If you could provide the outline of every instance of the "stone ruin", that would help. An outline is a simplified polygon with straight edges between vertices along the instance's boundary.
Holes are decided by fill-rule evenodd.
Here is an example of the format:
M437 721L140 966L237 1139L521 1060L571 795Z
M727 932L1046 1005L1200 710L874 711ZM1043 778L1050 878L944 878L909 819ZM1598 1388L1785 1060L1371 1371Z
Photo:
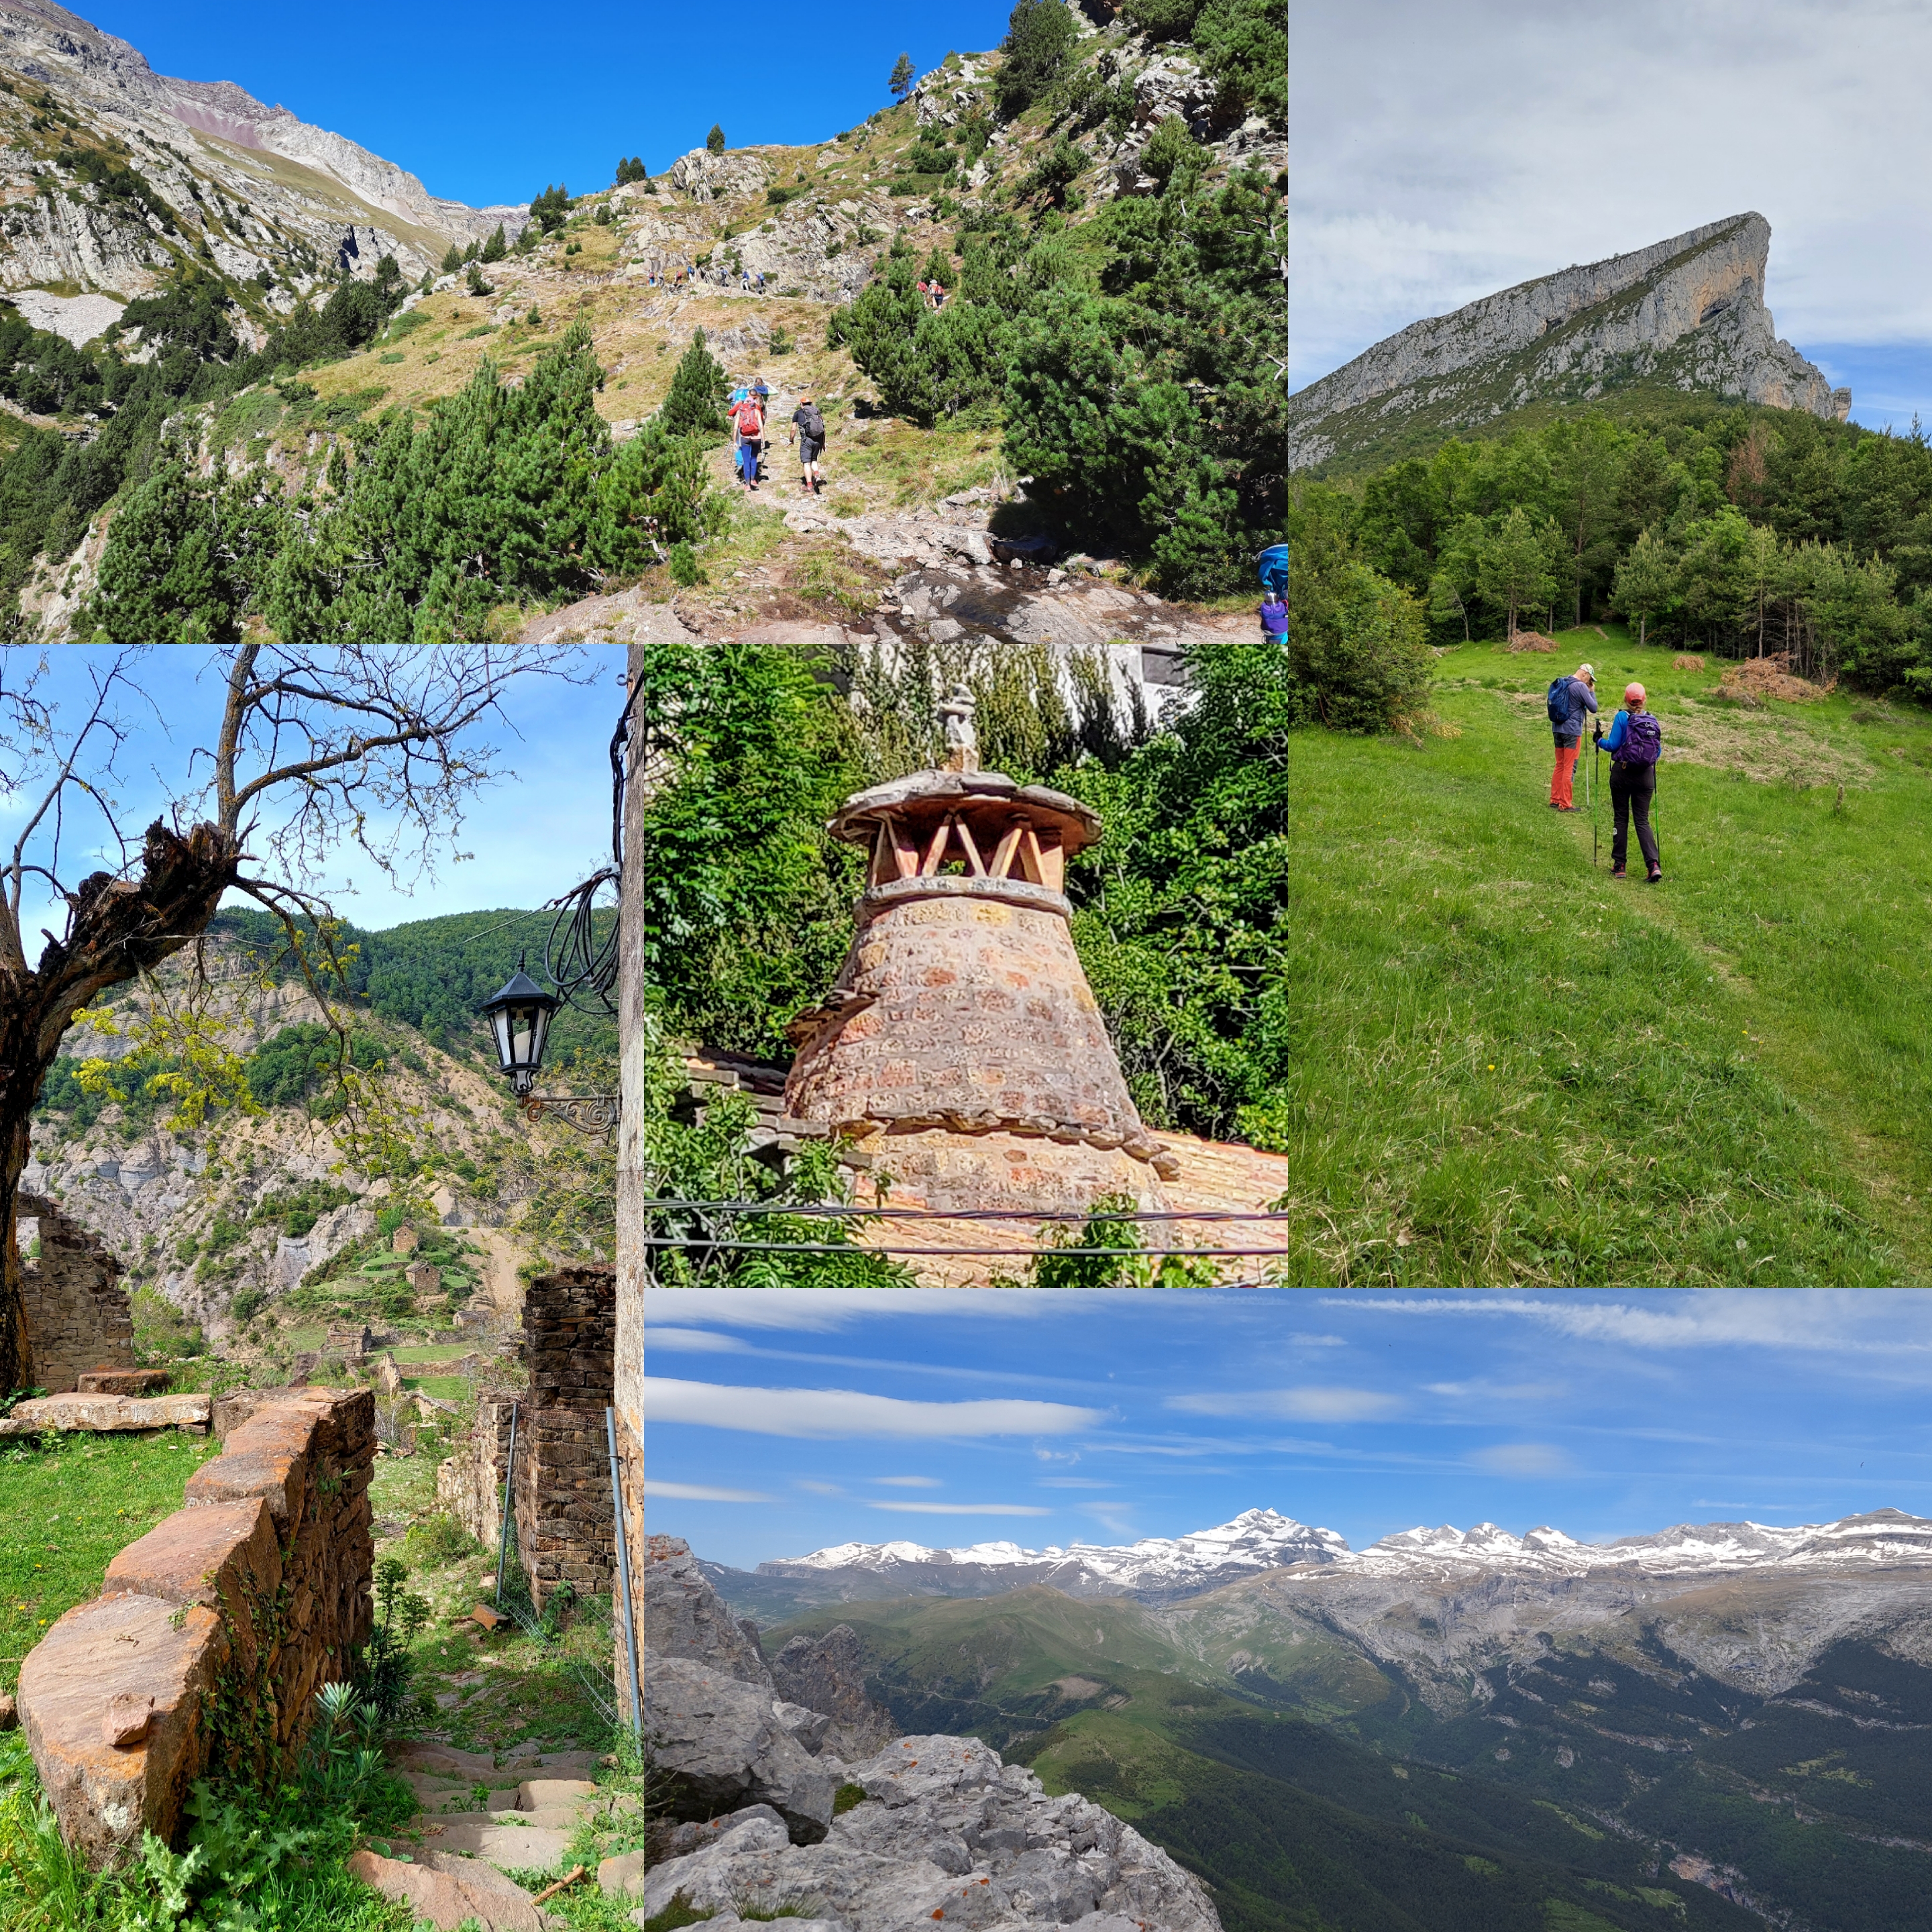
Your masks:
M1085 1210L1101 1195L1124 1196L1150 1211L1167 1206L1160 1183L1175 1163L1140 1120L1072 940L1066 863L1101 835L1097 816L1071 796L978 770L970 704L956 695L943 709L950 768L917 772L852 796L829 824L833 836L868 848L870 863L850 950L830 998L791 1023L797 1054L784 1090L787 1116L840 1136L852 1164L889 1170L895 1204L942 1210Z
M58 1394L76 1390L83 1375L100 1371L126 1372L135 1370L131 1313L128 1297L117 1285L123 1266L103 1245L45 1197L23 1192L16 1195L16 1233L22 1248L22 1276L29 1356L26 1384ZM31 1239L28 1223L38 1235L40 1250L38 1258L25 1258L23 1250Z
M494 1549L502 1535L501 1500L510 1455L512 1413L515 1420L515 1464L512 1498L517 1546L533 1601L538 1608L566 1582L580 1599L610 1592L616 1574L615 1535L604 1410L612 1402L616 1300L615 1272L604 1266L560 1268L530 1282L524 1306L524 1353L530 1378L527 1394L481 1396L472 1439L438 1469L438 1497L470 1533Z
M191 1784L213 1769L263 1780L281 1774L300 1741L314 1694L349 1673L351 1652L371 1635L374 1549L368 1489L374 1462L374 1402L370 1393L303 1388L227 1406L224 1452L189 1478L183 1506L112 1559L98 1598L65 1612L22 1661L17 1696L19 1719L68 1845L95 1867L138 1854L143 1832L172 1839Z

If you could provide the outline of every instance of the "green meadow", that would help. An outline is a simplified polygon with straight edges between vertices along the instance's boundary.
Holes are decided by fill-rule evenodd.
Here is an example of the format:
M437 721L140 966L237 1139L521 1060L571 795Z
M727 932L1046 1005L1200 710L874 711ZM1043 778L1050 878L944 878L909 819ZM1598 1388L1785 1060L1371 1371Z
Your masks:
M1436 671L1435 724L1412 742L1305 730L1294 736L1290 976L1297 1051L1271 1137L1291 1157L1290 1279L1331 1284L1878 1285L1932 1280L1932 1154L1924 1133L1932 1086L1932 718L1920 710L1838 692L1814 702L1742 704L1720 694L1722 659L1687 668L1615 626L1562 633L1554 656L1477 644L1444 653ZM1644 682L1666 734L1656 807L1665 880L1647 886L1632 836L1630 878L1612 880L1606 758L1593 817L1550 811L1547 682L1586 659L1595 666L1606 722L1628 680Z

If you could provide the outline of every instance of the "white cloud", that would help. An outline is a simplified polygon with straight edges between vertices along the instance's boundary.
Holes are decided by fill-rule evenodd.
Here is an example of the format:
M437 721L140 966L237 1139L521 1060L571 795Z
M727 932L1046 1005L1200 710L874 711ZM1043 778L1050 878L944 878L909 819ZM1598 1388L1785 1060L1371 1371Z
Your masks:
M657 1321L802 1333L828 1333L889 1316L971 1316L980 1318L1033 1320L1051 1311L1064 1311L1070 1304L1066 1292L911 1289L908 1290L784 1290L651 1289L644 1297L647 1316Z
M1302 1386L1274 1390L1186 1394L1168 1397L1165 1406L1170 1409L1216 1417L1258 1416L1321 1422L1345 1422L1367 1420L1391 1414L1402 1406L1396 1396L1376 1391L1336 1386Z
M1453 1399L1488 1402L1529 1402L1559 1397L1566 1392L1565 1384L1556 1382L1499 1383L1480 1378L1467 1381L1430 1383L1425 1385L1426 1392Z
M905 1476L876 1477L869 1480L881 1486L907 1488L934 1489L944 1486L939 1479L926 1476L911 1475Z
M841 1486L812 1479L796 1479L794 1486L807 1492L825 1497L842 1497L847 1492Z
M945 1516L1004 1516L1038 1517L1052 1515L1054 1511L1043 1507L1012 1504L960 1504L874 1500L866 1505L874 1510L894 1513Z
M782 1437L924 1438L1054 1434L1094 1426L1102 1420L1101 1412L1067 1405L1016 1400L994 1400L946 1402L911 1401L848 1390L742 1387L647 1376L644 1382L643 1407L646 1424L679 1422Z
M646 1478L643 1486L645 1496L668 1499L725 1503L758 1503L770 1502L773 1498L761 1492L682 1484Z
M1292 11L1291 89L1297 153L1292 249L1294 382L1305 384L1400 327L1529 278L1648 244L1706 222L1756 208L1773 226L1768 298L1780 333L1798 344L1932 341L1932 208L1922 189L1932 160L1932 122L1922 111L1923 76L1932 70L1932 10L1895 0L1595 0L1552 9L1537 0L1468 0L1449 8L1421 0L1309 0Z
M1292 1332L1286 1338L1290 1345L1304 1347L1342 1347L1348 1346L1346 1339L1339 1336L1310 1333Z
M643 1342L646 1352L654 1350L676 1352L743 1352L748 1346L738 1337L700 1330L662 1326L647 1326L644 1331Z
M1546 1444L1522 1443L1496 1445L1475 1451L1468 1459L1474 1466L1495 1473L1518 1476L1552 1476L1570 1473L1574 1466L1570 1456L1560 1448Z
M1520 1321L1586 1342L1616 1343L1640 1349L1680 1352L1739 1346L1888 1357L1932 1351L1932 1299L1922 1291L1899 1291L1878 1297L1859 1291L1814 1291L1790 1295L1756 1290L1706 1290L1686 1295L1659 1295L1640 1304L1576 1298L1550 1301L1506 1294L1479 1296L1324 1298L1329 1305L1349 1306L1360 1312L1496 1321Z

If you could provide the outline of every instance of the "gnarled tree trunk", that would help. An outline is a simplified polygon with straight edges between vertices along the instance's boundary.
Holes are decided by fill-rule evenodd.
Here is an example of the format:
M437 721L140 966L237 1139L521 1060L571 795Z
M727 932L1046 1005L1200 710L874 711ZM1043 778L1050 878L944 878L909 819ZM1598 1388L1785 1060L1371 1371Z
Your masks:
M206 930L238 870L238 842L212 824L197 824L184 838L158 820L146 830L140 877L133 880L98 872L84 880L73 896L71 929L66 943L50 940L35 970L0 962L0 1204L6 1239L0 1243L0 1394L26 1386L32 1353L26 1327L20 1257L14 1232L16 1195L29 1157L31 1114L75 1011L188 944Z

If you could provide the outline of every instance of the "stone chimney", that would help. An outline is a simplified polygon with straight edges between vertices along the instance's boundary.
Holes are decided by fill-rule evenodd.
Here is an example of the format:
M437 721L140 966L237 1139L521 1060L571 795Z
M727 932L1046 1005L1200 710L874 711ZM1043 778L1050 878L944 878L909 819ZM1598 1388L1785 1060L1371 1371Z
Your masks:
M867 848L871 860L852 946L830 996L790 1024L798 1054L786 1084L786 1114L829 1129L892 1177L890 1200L950 1211L987 1208L1081 1210L1102 1194L1124 1194L1147 1208L1164 1205L1159 1179L1171 1162L1139 1119L1070 937L1066 862L1101 836L1097 816L1072 796L978 770L970 698L958 692L940 708L950 768L923 771L854 795L829 824L833 836Z

